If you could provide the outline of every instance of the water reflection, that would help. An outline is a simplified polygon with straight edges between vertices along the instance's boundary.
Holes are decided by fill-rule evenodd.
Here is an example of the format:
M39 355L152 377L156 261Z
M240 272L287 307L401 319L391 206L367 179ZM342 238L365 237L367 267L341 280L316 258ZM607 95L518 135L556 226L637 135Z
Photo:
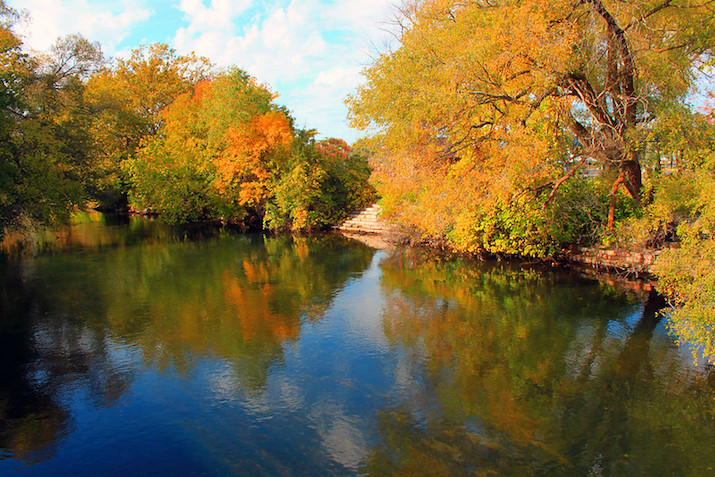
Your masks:
M0 446L4 455L41 460L51 455L51 448L72 426L72 413L64 399L68 390L78 388L94 406L109 406L130 389L137 370L148 365L177 372L187 380L204 359L219 360L229 365L220 376L216 376L212 387L218 399L233 400L239 394L254 395L264 393L270 368L282 363L284 343L296 340L303 324L317 321L347 278L358 276L369 264L375 251L367 247L344 247L345 240L337 237L308 238L240 236L217 232L207 239L206 233L172 229L145 221L124 224L79 223L70 229L57 232L50 245L37 245L34 257L0 263L3 301L0 331L2 355L0 405Z
M570 275L523 267L445 259L407 250L379 251L332 236L304 238L233 235L224 231L169 228L152 221L107 222L78 223L23 259L0 261L0 357L0 473L14 471L43 475L64 474L132 473L139 463L149 473L181 473L299 475L364 473L368 475L559 474L709 474L715 439L715 373L692 363L691 354L673 344L647 295L629 294Z
M365 470L372 475L419 472L435 475L461 473L561 473L582 475L687 474L710 473L715 439L713 373L687 365L665 334L655 335L659 320L657 297L629 296L600 288L572 277L510 266L473 266L455 261L444 261L409 252L395 254L382 264L384 288L388 304L384 314L385 332L395 346L421 349L426 366L417 368L425 397L381 410L379 424L382 440L369 457ZM437 395L439 411L425 417L423 401Z
M33 335L30 323L24 320L32 305L29 298L18 285L17 269L12 267L0 268L3 274L0 284L1 295L0 320L0 407L0 447L5 455L9 450L18 457L31 460L45 457L52 454L52 444L62 435L69 419L69 412L58 404L54 398L52 390L38 384L29 371L36 359L36 355L31 345ZM39 453L45 449L44 455Z

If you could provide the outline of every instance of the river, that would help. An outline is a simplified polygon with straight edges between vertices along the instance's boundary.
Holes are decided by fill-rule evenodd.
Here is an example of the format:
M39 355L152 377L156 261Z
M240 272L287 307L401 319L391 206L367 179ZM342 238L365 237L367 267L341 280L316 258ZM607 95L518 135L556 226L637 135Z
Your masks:
M553 475L713 475L715 458L715 371L668 335L667 322L645 304L645 296L579 277L575 272L549 271L509 263L482 263L406 249L378 250L336 235L302 237L243 235L220 230L168 227L155 220L94 215L51 235L22 257L0 259L0 357L0 475Z

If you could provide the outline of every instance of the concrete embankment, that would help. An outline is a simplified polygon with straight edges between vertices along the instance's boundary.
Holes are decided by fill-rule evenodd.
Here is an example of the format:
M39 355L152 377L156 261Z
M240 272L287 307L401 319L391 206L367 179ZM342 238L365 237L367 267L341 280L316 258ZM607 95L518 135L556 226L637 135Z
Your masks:
M361 210L350 213L346 221L336 227L336 230L346 233L355 234L384 234L392 231L392 227L388 224L380 219L381 208L377 203Z
M380 219L381 208L377 203L361 210L350 213L347 220L335 228L341 234L367 244L372 247L382 249L389 248L399 241L400 235L396 227Z

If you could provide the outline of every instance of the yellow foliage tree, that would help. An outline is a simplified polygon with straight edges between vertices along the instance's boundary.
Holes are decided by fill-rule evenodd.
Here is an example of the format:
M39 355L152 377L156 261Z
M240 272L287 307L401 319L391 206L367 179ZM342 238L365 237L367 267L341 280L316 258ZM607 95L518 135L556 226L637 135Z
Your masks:
M549 203L585 164L595 161L602 170L609 225L613 224L616 201L619 189L639 206L642 185L641 170L645 131L662 103L680 102L693 83L698 64L712 55L715 38L715 5L697 0L641 0L625 2L602 0L569 0L475 1L432 0L407 2L398 12L397 23L400 28L398 47L379 56L365 71L366 82L348 101L353 126L373 132L377 183L381 187L386 211L404 222L423 228L428 236L448 236L460 221L470 222L476 211L519 207L519 197ZM463 246L462 238L453 244Z
M134 155L142 140L155 134L163 127L162 111L179 96L192 90L198 82L211 77L211 64L207 59L193 55L179 55L167 45L159 43L135 48L128 59L121 59L92 75L87 84L86 96L94 112L94 120L91 130L95 143L100 180L97 185L99 198L109 206L116 206L117 201L121 201L121 194L126 192L125 178L121 176L119 164L124 160Z

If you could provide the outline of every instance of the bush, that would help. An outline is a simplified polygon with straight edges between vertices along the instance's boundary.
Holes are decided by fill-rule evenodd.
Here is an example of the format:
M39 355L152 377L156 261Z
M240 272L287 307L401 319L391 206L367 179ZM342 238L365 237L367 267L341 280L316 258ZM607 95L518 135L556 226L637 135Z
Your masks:
M547 192L538 195L526 193L510 200L500 201L493 205L458 217L454 228L448 236L449 241L455 248L475 253L515 255L542 258L554 257L574 245L591 245L602 231L608 213L608 200L602 192L600 183L580 177L575 177L563 183L549 200ZM624 198L618 202L619 215L626 215L628 201Z
M712 361L715 360L715 152L711 152L700 165L684 180L683 185L688 184L688 195L683 198L684 209L675 207L682 212L688 212L677 228L677 234L681 241L679 248L665 250L658 259L655 266L655 273L659 281L658 289L671 297L673 306L670 312L670 328L683 340L688 341L701 348L705 356Z

